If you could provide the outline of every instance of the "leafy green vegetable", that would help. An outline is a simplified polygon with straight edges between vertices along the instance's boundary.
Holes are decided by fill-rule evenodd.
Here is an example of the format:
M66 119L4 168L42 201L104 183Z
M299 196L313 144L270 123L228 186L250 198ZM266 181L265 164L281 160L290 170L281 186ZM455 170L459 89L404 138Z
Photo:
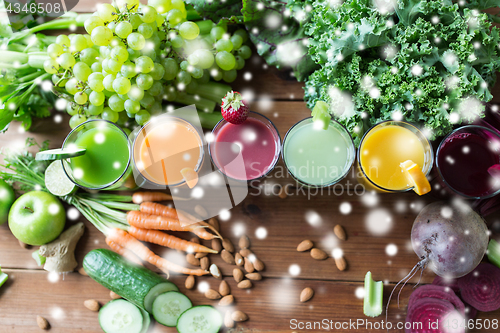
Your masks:
M399 0L395 2L366 0L334 1L320 0L314 1L290 0L288 6L293 14L301 23L309 38L309 53L315 62L321 66L306 81L305 98L309 108L313 108L317 101L326 101L330 106L330 112L352 133L357 145L364 131L379 121L393 119L402 119L420 124L425 127L425 131L431 138L448 133L454 124L471 121L482 115L484 110L483 102L491 101L492 96L488 89L495 83L495 72L500 69L500 37L498 28L491 26L490 16L474 9L498 6L498 1L476 0L461 7L450 0L434 1L428 0Z
M233 17L236 22L240 21L241 17L242 1L240 0L228 0L224 1L210 0L187 0L184 2L191 4L201 17L217 22L223 19L227 19Z

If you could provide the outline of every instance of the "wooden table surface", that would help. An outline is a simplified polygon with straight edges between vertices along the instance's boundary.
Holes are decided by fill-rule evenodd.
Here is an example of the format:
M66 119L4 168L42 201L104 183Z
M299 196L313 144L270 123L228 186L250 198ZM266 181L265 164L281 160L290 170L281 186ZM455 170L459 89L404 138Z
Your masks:
M414 218L425 204L439 199L439 190L420 198L414 193L396 194L374 194L368 191L363 195L353 195L354 176L352 172L344 182L344 192L316 194L310 196L292 186L292 194L283 200L274 194L257 194L258 190L254 187L247 198L230 212L230 219L221 222L222 234L236 244L242 232L251 238L251 250L265 263L264 280L255 282L253 288L248 290L238 289L231 275L233 267L223 262L218 255L210 255L211 261L219 266L236 299L234 308L246 312L251 320L237 325L233 332L320 332L319 328L304 330L294 327L293 322L310 322L326 320L338 326L326 331L337 332L373 332L385 330L378 327L386 317L368 318L363 315L362 287L366 272L371 271L375 280L383 280L385 284L385 304L389 293L395 283L405 276L417 261L410 242L410 232ZM0 266L9 276L9 280L0 290L0 332L37 332L36 315L48 318L52 332L101 332L96 314L83 307L85 299L95 299L103 304L109 301L109 291L92 280L75 272L59 276L50 274L36 266L31 256L32 251L21 248L5 223L0 228ZM239 91L253 94L252 109L268 116L274 121L283 137L289 127L310 114L303 101L302 85L287 75L267 66L255 55L242 73L249 71L254 76L248 81L239 78L233 87ZM68 116L64 114L62 123L54 122L55 112L52 117L35 123L30 133L22 133L17 124L0 136L0 147L22 147L27 136L35 137L40 141L50 138L52 147L59 147L68 131ZM349 267L344 272L337 269L332 258L322 261L313 260L308 253L298 253L295 248L302 239L312 239L319 248L329 253L335 248L342 248ZM74 221L68 220L67 225L83 220L86 225L85 234L78 244L76 255L79 263L91 249L106 247L103 235L81 217ZM399 310L396 301L391 302L388 319L395 324L405 320L407 300L413 288L409 286L403 291ZM185 290L183 276L173 275L172 280L196 305L207 304L217 305L217 301L210 301L197 289ZM293 183L290 177L283 174L283 164L281 160L276 171L260 183L281 186ZM499 215L486 217L495 238L499 239L500 223ZM299 303L299 294L305 286L315 289L315 296L307 303ZM340 241L333 235L333 227L337 224L344 225L348 235L348 241ZM197 286L204 282L214 289L218 289L218 281L211 277L197 278ZM183 260L182 254L152 246L158 253ZM175 332L175 328L168 328L155 324L151 332ZM428 270L423 273L422 283L431 283L435 275ZM499 319L500 311L480 314L479 318ZM390 226L387 232L379 234L377 226L385 220ZM76 8L86 12L93 8L89 1L84 1ZM494 102L500 102L500 85L493 88ZM390 244L397 246L397 255L389 255L385 249ZM350 212L340 210L350 206ZM357 321L369 321L367 326ZM189 239L190 235L177 235ZM359 326L346 326L358 322ZM394 332L404 332L395 328Z

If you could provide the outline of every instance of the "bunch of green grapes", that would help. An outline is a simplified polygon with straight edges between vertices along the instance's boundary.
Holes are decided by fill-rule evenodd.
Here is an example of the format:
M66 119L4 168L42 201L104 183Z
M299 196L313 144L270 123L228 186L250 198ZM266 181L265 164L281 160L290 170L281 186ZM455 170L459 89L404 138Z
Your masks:
M244 30L237 30L230 36L224 27L216 26L210 21L195 22L187 21L187 12L183 0L150 0L148 5L141 5L138 0L117 0L112 4L100 4L94 14L85 21L84 27L88 34L59 35L55 43L48 46L47 52L50 57L44 64L45 72L52 74L53 83L69 101L66 110L71 115L70 124L72 128L89 119L101 118L113 122L126 123L131 117L141 126L153 115L161 112L163 100L185 104L202 99L220 102L220 93L206 89L209 80L231 82L236 79L237 71L245 66L245 60L251 56L251 50L245 43L248 37Z

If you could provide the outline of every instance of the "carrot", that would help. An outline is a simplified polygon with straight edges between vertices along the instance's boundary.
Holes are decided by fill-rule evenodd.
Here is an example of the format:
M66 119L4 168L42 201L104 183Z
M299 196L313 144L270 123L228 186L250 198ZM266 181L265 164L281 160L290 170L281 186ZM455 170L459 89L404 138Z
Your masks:
M139 240L160 245L174 249L188 252L192 253L194 252L198 252L217 253L217 251L213 250L202 245L184 240L168 234L157 230L153 230L138 228L132 225L128 230L129 234Z
M208 274L210 272L200 269L189 269L170 262L154 253L143 244L124 230L118 229L111 229L108 233L107 237L111 241L130 251L143 260L157 267L169 276L169 271L172 271L188 275L195 275L200 276Z
M137 211L131 211L127 213L127 221L129 225L139 228L146 229L160 230L179 231L187 231L191 232L195 234L199 237L203 239L210 240L218 237L202 229L205 227L198 224L200 223L185 225L181 224L177 219L168 218L164 216L152 215Z
M121 255L125 258L137 264L142 266L142 263L139 258L134 255L133 253L116 243L112 241L107 237L106 240L106 244L115 252Z
M132 196L132 200L134 204L139 204L143 202L151 202L168 201L172 200L172 196L168 194L161 192L135 192Z

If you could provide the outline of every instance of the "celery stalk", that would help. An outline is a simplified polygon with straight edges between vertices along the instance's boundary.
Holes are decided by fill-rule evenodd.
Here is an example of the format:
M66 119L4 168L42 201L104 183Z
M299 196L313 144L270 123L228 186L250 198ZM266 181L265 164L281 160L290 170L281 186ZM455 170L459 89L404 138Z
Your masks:
M45 264L46 260L46 258L45 257L40 255L39 252L39 250L35 250L37 251L32 252L32 256L33 258L36 262L38 266L43 266Z
M196 92L199 96L212 101L219 104L221 103L222 98L224 98L226 94L232 90L231 87L225 84L214 82L207 82L209 83L199 84L197 88L196 87Z
M213 129L217 123L221 120L222 120L222 116L221 113L217 112L209 113L202 112L198 112L198 116L200 120L202 127L208 129Z
M209 112L209 113L214 111L216 104L214 101L209 100L202 97L196 97L192 95L189 95L185 93L179 92L175 102L178 103L186 105L192 105L192 104L196 105L197 109L205 112Z
M370 271L366 273L364 285L365 290L364 303L364 315L371 317L376 317L382 314L383 308L383 282L381 281L376 282L372 279L372 275Z
M7 281L8 277L8 275L7 274L2 272L0 266L0 287Z
M488 246L487 256L489 261L493 264L500 268L500 245L496 240L492 239L491 239Z

